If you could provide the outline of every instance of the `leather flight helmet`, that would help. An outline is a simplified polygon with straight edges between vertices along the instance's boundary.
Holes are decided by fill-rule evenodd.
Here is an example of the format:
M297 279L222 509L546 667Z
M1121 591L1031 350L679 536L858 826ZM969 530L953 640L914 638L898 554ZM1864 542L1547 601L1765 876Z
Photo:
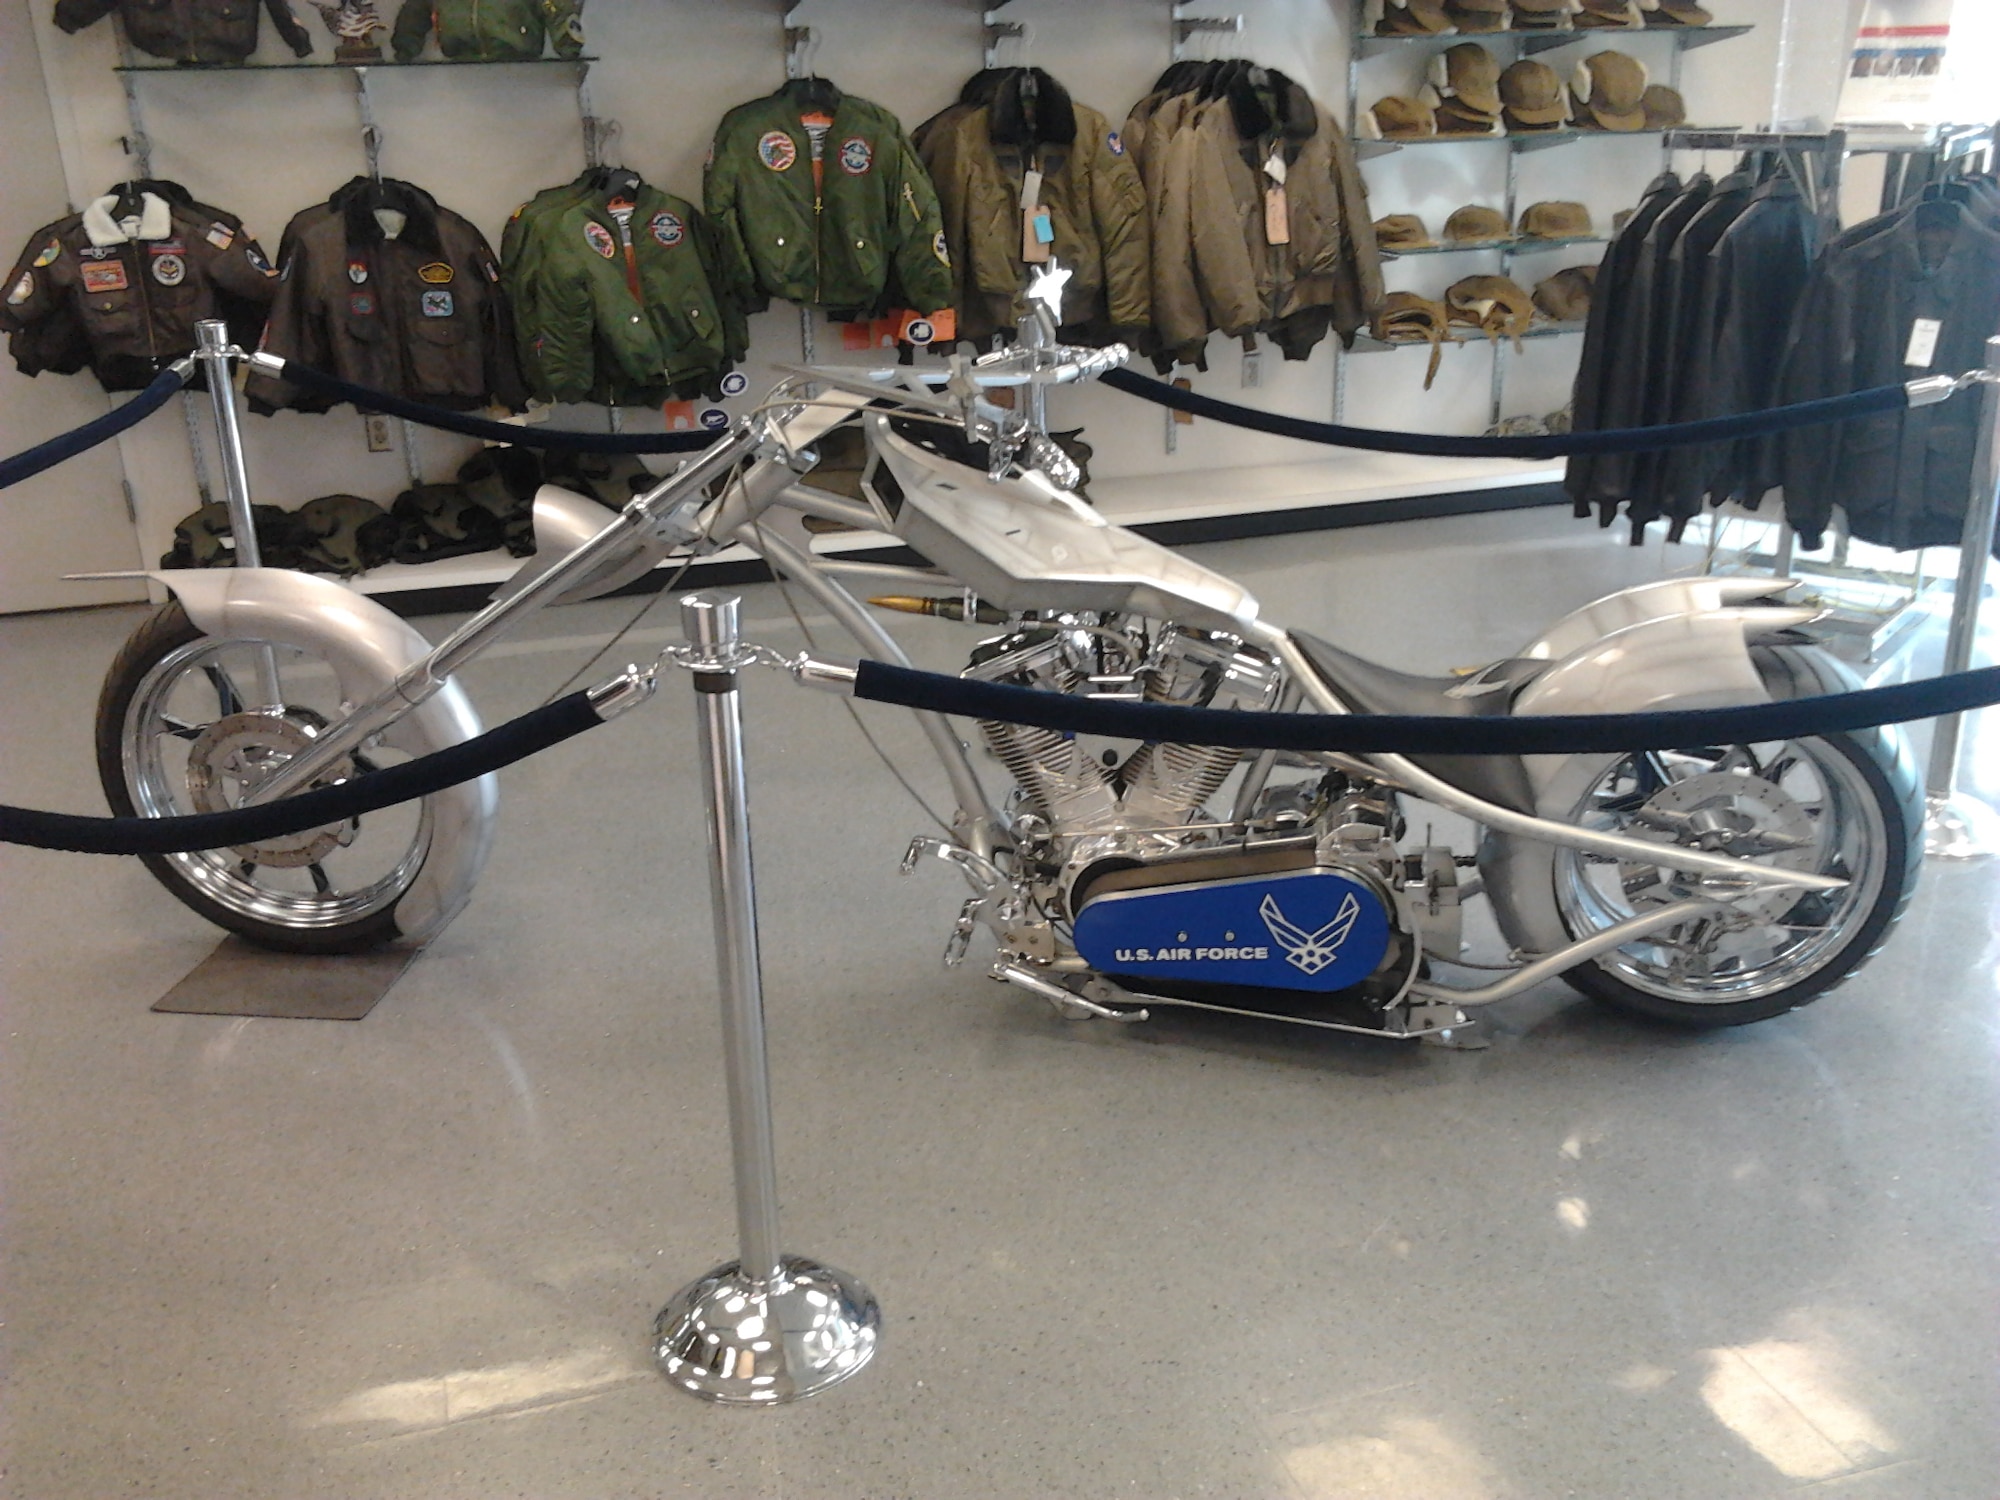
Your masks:
M1429 138L1438 134L1438 126L1433 110L1421 100L1392 95L1384 97L1371 105L1362 123L1362 133L1375 139L1398 140Z
M1559 29L1570 25L1572 16L1579 7L1580 0L1512 0L1512 29L1517 30Z
M1496 275L1474 275L1453 284L1447 291L1445 300L1453 323L1476 327L1490 338L1509 337L1518 344L1520 337L1532 324L1535 307L1530 294L1509 278Z
M1442 343L1449 338L1450 311L1445 304L1412 292L1391 292L1371 325L1374 336L1385 343L1428 342L1431 350L1423 386L1426 391L1431 389L1440 366Z
M1653 27L1705 27L1714 23L1712 13L1692 0L1654 0L1648 5L1642 0L1645 10L1644 20L1647 25Z
M1614 50L1596 53L1579 62L1572 76L1571 86L1577 108L1573 111L1578 124L1614 131L1637 131L1647 128L1642 102L1649 78L1644 65L1628 55Z
M1643 92L1641 106L1647 129L1670 129L1684 124L1688 115L1682 95L1672 88L1658 84L1651 84Z
M1575 323L1587 320L1598 267L1594 266L1575 266L1559 271L1537 285L1533 298L1534 306L1556 322Z
M1613 28L1618 29L1642 29L1645 22L1638 0L1581 0L1581 8L1574 18L1575 26L1585 29Z
M1560 128L1570 117L1567 93L1560 75L1547 64L1533 58L1525 58L1512 63L1500 76L1499 87L1507 127L1511 130L1539 130Z
M1450 31L1452 23L1447 13L1446 0L1386 0L1382 7L1382 15L1375 27L1377 35L1434 35Z
M1373 226L1379 249L1390 252L1435 248L1435 244L1421 218L1412 214L1393 214L1376 221Z

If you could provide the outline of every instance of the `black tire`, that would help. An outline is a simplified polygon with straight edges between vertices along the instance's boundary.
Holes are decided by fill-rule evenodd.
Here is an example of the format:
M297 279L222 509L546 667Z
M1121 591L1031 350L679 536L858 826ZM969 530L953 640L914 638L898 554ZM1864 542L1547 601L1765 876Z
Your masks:
M1841 919L1839 936L1799 980L1740 1001L1694 1001L1674 999L1619 977L1619 961L1646 940L1569 970L1564 977L1579 992L1632 1014L1685 1027L1710 1029L1754 1023L1795 1009L1834 989L1877 953L1914 894L1923 859L1924 790L1898 729L1885 728L1786 743L1783 749L1824 758L1824 768L1850 767L1856 789L1864 788L1879 817L1880 883L1864 904ZM1774 699L1837 692L1856 684L1819 653L1776 648L1756 654ZM1804 895L1785 916L1795 916L1815 899ZM1556 863L1559 879L1574 863L1559 856ZM1582 935L1565 915L1573 937Z
M375 949L401 938L396 905L429 854L430 818L422 811L403 815L417 827L411 849L346 917L337 892L317 911L314 892L273 892L271 900L285 904L294 920L269 920L243 908L255 904L257 866L235 851L139 856L171 894L207 920L265 949L306 954L341 954ZM139 726L133 722L148 698L169 686L176 663L206 650L248 649L247 643L213 641L197 628L177 601L155 610L126 641L107 672L96 711L95 746L100 783L113 814L124 818L197 811L187 781L167 767L144 770ZM216 719L231 711L225 677L211 680L217 697ZM304 723L323 716L293 705L287 682L288 716ZM189 719L174 738L192 741L202 722Z

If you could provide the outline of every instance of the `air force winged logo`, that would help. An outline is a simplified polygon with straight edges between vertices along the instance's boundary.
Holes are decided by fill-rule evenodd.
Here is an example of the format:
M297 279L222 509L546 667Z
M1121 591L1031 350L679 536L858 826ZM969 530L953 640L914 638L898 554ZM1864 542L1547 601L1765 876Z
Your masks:
M1272 895L1266 895L1259 908L1259 914L1288 961L1307 975L1316 975L1337 961L1341 948L1351 933L1362 912L1361 903L1350 891L1343 899L1333 920L1316 931L1307 932L1285 918Z

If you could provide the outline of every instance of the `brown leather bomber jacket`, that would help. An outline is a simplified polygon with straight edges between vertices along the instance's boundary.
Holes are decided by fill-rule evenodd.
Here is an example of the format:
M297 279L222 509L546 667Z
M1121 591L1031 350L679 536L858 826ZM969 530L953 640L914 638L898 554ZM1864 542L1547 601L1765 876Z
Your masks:
M57 0L53 16L59 28L72 34L116 12L134 46L149 54L183 63L235 63L245 61L257 48L260 0ZM312 51L311 37L285 0L262 0L283 40L294 54L302 58Z

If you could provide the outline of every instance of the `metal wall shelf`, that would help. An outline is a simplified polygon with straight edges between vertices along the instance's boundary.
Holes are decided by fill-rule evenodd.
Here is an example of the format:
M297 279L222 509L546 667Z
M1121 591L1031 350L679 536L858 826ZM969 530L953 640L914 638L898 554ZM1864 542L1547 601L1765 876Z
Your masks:
M1523 56L1530 56L1597 38L1619 39L1668 37L1686 50L1744 35L1755 28L1748 24L1727 26L1622 28L1563 28L1477 33L1446 33L1406 36L1363 36L1358 39L1357 52L1362 58L1399 51L1410 44L1474 41L1484 44L1509 41L1518 43Z
M1592 234L1560 238L1524 237L1466 243L1441 243L1428 246L1381 251L1384 261L1422 255L1460 254L1490 251L1500 251L1515 255L1547 252L1578 245L1608 243L1610 236Z
M328 71L353 71L363 69L405 69L515 67L586 67L599 60L596 56L559 57L551 56L533 59L465 59L421 58L403 63L390 57L368 62L340 62L329 60L302 60L272 63L181 63L133 64L116 66L113 71L121 75L179 75L209 73L245 74L267 72Z
M1391 352L1405 348L1428 349L1432 346L1427 338L1415 338L1384 341L1365 333L1358 333L1349 352L1353 354L1371 354ZM1585 323L1581 321L1537 323L1521 333L1520 338L1530 340L1578 335L1585 331ZM1443 347L1483 347L1490 344L1500 346L1511 344L1511 336L1503 335L1490 339L1481 333L1467 336L1453 335L1440 340Z

